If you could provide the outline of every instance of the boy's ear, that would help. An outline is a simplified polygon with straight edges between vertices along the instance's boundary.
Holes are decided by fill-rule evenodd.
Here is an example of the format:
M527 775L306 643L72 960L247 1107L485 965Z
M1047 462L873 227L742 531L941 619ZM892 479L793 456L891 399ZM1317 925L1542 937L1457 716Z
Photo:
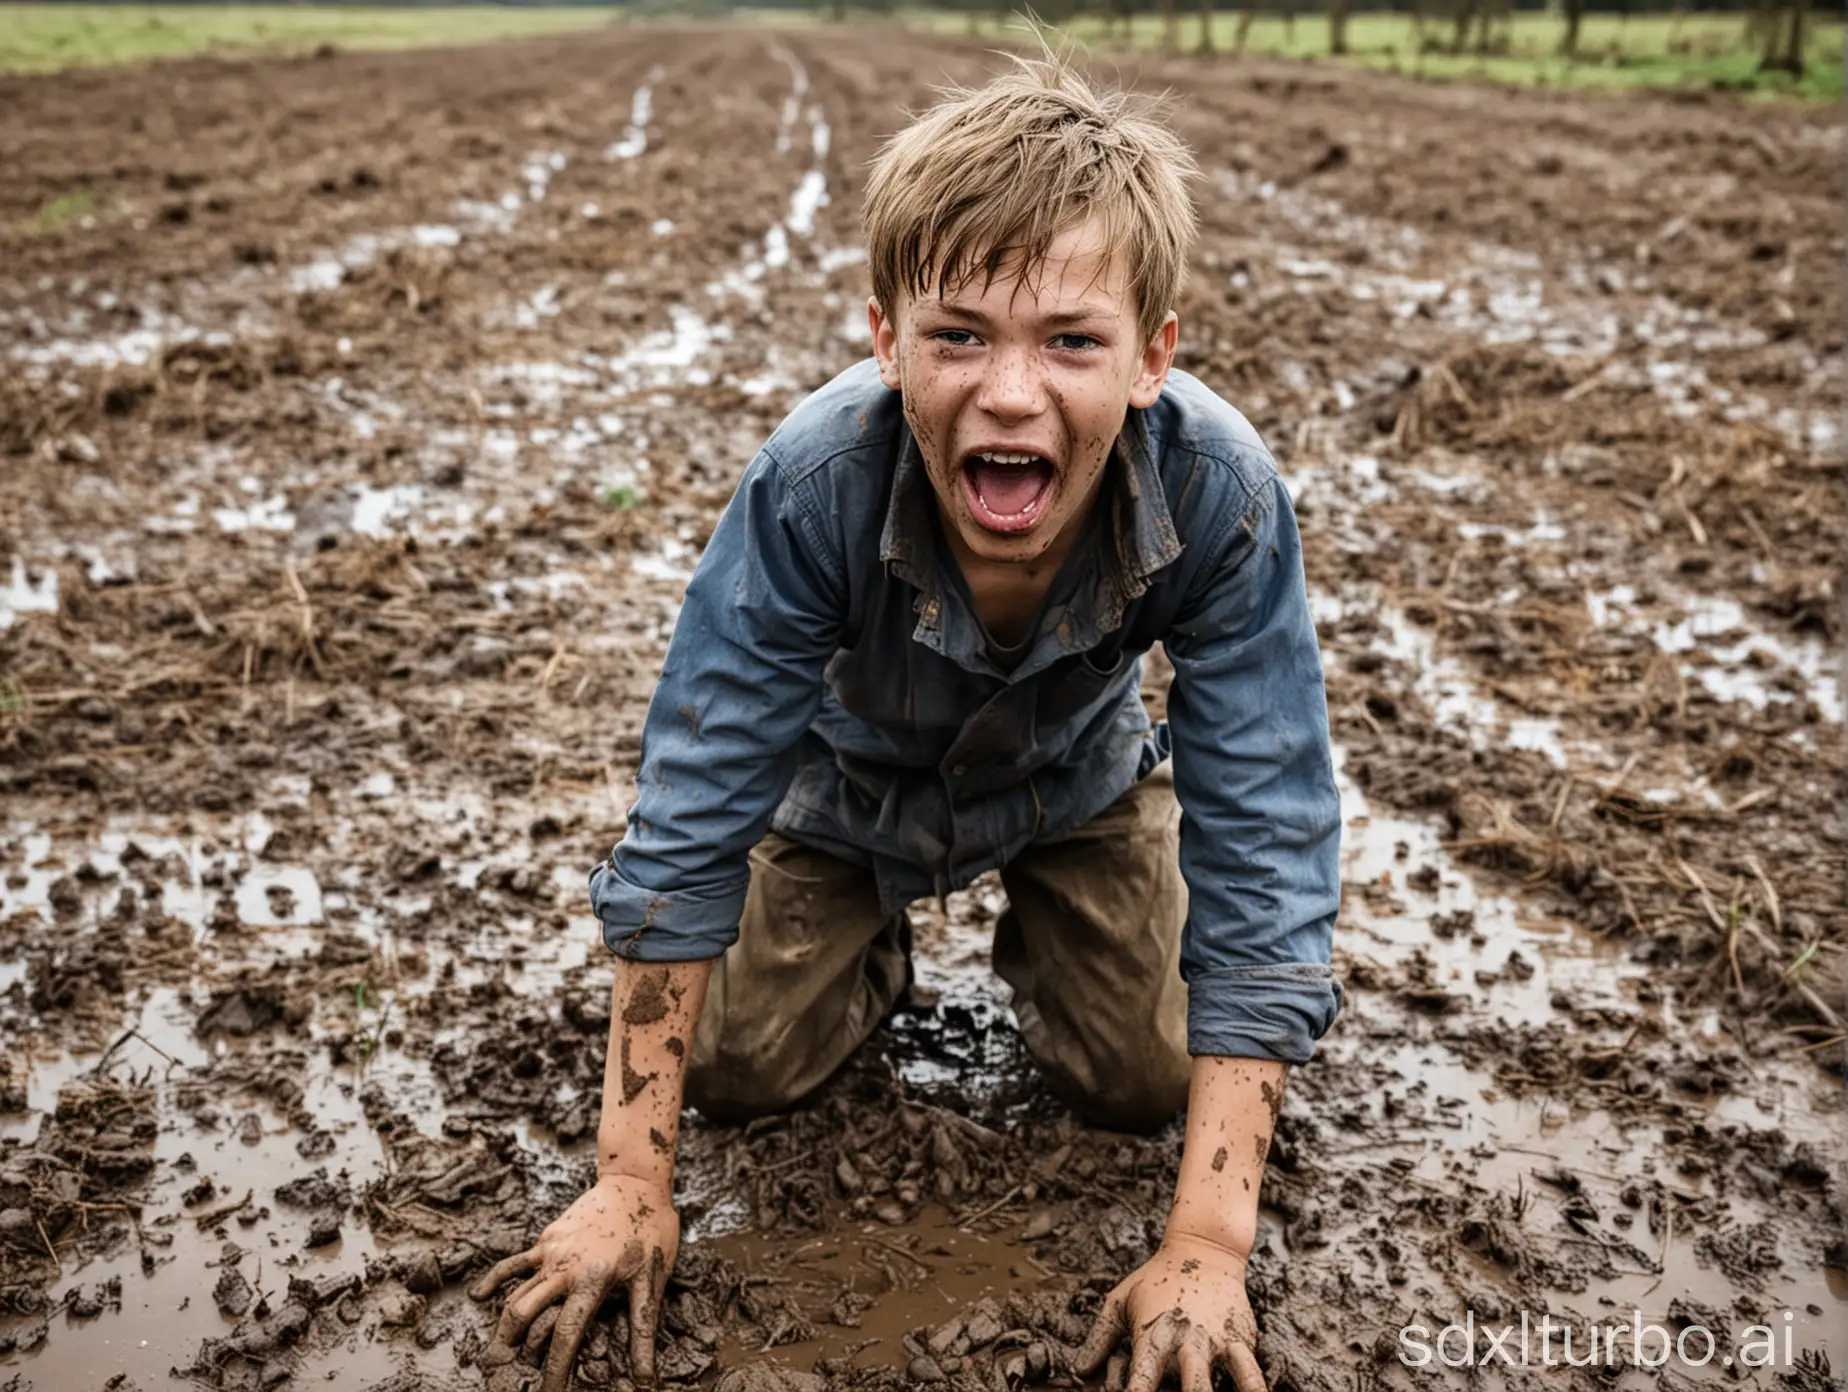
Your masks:
M868 322L882 382L890 389L899 390L901 385L897 355L898 339L897 326L894 320L885 316L876 298L869 298L867 304Z
M1130 388L1130 404L1139 409L1150 408L1159 397L1172 365L1178 340L1178 315L1171 310L1144 348L1138 372Z

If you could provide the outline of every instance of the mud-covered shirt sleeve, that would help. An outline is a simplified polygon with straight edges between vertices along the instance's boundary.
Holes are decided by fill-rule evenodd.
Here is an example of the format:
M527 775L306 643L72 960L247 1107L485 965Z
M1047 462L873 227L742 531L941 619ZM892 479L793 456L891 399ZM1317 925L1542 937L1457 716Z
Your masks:
M1329 964L1340 893L1339 800L1333 774L1322 667L1307 598L1299 534L1283 482L1271 470L1254 490L1233 489L1219 537L1164 643L1176 671L1168 703L1176 790L1183 812L1179 857L1190 900L1180 956L1189 991L1189 1052L1305 1062L1336 1017L1341 992Z
M591 898L607 947L623 956L646 961L698 960L719 956L736 938L749 880L748 857L793 778L792 751L820 708L826 663L836 650L843 625L845 589L840 547L808 476L793 480L766 449L748 467L696 568L644 723L636 802L623 840L590 875Z

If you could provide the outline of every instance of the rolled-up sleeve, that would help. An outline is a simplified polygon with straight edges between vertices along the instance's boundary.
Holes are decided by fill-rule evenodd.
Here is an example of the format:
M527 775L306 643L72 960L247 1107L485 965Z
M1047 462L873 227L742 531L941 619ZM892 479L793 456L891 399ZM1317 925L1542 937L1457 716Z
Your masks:
M807 479L791 481L767 450L750 464L694 572L644 725L636 802L629 812L627 835L590 875L590 893L606 945L621 956L648 961L698 960L720 955L736 938L749 880L748 857L793 778L792 751L820 708L826 664L837 648L843 624L845 585L839 546Z
M1273 472L1254 489L1234 488L1223 527L1164 644L1176 670L1168 705L1176 790L1183 812L1180 859L1190 903L1180 956L1189 991L1189 1052L1306 1062L1339 1011L1340 989L1329 964L1340 894L1339 801L1333 773L1322 667L1307 599L1300 540L1286 490Z

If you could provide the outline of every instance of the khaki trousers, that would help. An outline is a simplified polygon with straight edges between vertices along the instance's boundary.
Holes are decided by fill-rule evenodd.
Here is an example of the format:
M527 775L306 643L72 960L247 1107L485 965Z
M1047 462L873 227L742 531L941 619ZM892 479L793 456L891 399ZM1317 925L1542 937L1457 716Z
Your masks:
M1179 809L1165 764L1083 827L1062 838L1033 845L1000 871L1010 905L997 924L992 956L996 973L1013 988L1013 1009L1026 1047L1059 1099L1093 1123L1124 1130L1153 1130L1184 1106L1190 1070L1186 1041L1187 992L1178 968L1187 897L1178 864ZM751 853L752 876L738 940L715 964L689 1064L687 1101L714 1118L734 1120L783 1109L817 1089L869 1037L908 987L910 928L907 916L883 917L872 872L772 832Z

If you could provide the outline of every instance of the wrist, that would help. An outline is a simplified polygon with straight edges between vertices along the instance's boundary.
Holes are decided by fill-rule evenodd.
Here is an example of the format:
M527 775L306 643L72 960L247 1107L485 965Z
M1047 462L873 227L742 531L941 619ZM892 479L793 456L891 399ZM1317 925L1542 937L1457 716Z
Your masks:
M613 1129L599 1132L597 1148L597 1177L599 1182L606 1180L622 1180L650 1185L665 1192L671 1190L674 1166L674 1139L658 1131L644 1128L641 1135L635 1135L629 1128Z
M665 1196L670 1195L672 1190L672 1170L661 1172L642 1167L627 1167L617 1161L599 1163L594 1183L599 1186L608 1185L647 1189Z
M1184 1196L1178 1198L1170 1213L1162 1243L1201 1243L1242 1261L1247 1261L1256 1240L1257 1218L1255 1204L1247 1211L1242 1205L1225 1208L1210 1202L1191 1201Z

